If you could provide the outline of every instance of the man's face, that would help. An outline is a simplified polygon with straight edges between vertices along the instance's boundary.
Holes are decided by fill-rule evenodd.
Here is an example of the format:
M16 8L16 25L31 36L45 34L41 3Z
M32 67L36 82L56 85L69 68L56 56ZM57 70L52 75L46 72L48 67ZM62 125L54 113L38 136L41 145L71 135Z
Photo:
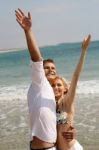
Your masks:
M54 64L50 62L46 62L44 65L44 68L45 74L48 80L49 81L53 80L56 76L56 68Z

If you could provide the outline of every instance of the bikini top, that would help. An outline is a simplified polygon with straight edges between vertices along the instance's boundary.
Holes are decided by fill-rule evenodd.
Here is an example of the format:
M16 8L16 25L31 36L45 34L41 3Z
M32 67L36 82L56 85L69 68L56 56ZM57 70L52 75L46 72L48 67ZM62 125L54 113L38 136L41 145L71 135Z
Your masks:
M61 111L62 112L58 111L56 112L57 124L63 124L67 123L67 117L65 112Z
M56 115L57 125L60 124L71 124L70 116L69 118L67 115L67 114L63 109L63 103L61 103L62 105L61 106L61 110L58 106L56 110ZM56 101L56 106L58 104Z

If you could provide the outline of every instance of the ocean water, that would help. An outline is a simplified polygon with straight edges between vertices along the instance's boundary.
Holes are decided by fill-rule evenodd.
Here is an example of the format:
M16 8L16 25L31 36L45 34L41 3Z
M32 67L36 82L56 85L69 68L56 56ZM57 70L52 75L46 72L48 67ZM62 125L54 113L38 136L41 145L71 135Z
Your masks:
M6 150L4 149L14 150L12 149L21 150L29 150L29 123L28 106L26 96L31 80L30 58L27 49L22 50L21 48L17 50L2 52L0 52L0 150ZM93 41L88 49L84 66L80 79L78 83L75 101L76 114L75 115L75 125L77 129L77 138L84 148L84 150L99 150L99 93L99 41ZM51 58L55 61L57 68L57 73L65 77L68 81L70 83L72 76L80 56L81 48L81 43L63 43L52 46L40 47L43 58Z

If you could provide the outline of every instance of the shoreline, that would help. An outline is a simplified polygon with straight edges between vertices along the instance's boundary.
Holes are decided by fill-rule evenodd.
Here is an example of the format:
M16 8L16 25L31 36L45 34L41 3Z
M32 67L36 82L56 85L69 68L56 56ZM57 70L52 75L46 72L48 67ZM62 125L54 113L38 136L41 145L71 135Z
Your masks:
M0 53L4 53L11 52L19 51L22 50L20 51L25 50L28 48L12 48L10 49L0 49Z
M77 42L65 42L61 43L63 42L49 45L43 45L39 46L39 48L43 48L56 46L68 45L66 46L73 44L81 44L81 42L79 41ZM26 47L15 47L17 48L13 47L15 48L0 48L0 53L3 52L7 52L21 50L19 49L24 50L28 48ZM91 41L91 45L96 43L99 42L99 40L93 40L95 41Z

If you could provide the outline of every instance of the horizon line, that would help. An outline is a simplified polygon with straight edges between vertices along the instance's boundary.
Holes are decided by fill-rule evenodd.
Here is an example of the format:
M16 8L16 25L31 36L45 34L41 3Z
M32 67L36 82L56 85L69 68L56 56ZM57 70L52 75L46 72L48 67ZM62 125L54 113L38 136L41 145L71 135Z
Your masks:
M74 44L78 43L79 44L83 42L81 41L77 42L63 42L54 44L44 45L39 46L39 48L49 47L48 46L50 47L51 46L57 46L63 44ZM11 48L0 48L1 53L3 51L8 51L21 49L22 50L27 49L27 47L15 47ZM99 40L95 40L91 41L91 43L96 42L98 42Z

